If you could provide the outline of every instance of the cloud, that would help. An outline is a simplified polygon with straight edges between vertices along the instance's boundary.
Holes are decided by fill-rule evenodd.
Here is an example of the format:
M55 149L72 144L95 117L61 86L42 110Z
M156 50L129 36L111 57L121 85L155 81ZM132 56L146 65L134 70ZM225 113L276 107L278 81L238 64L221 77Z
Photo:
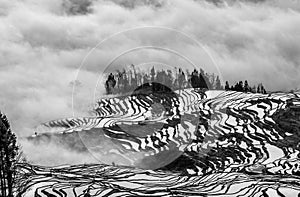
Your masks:
M25 155L27 161L33 164L46 165L51 166L56 165L75 164L92 163L90 162L95 163L99 162L94 156L87 151L86 152L73 150L69 149L54 141L49 141L45 140L44 142L42 141L39 143L34 143L34 142L23 139L21 139L20 142L22 146L21 147Z
M33 134L33 129L36 125L49 120L72 116L72 87L69 83L75 80L77 69L84 58L95 45L104 39L116 33L127 29L144 26L156 26L177 29L190 35L203 45L213 58L214 62L218 64L221 76L232 84L240 80L247 79L252 84L263 83L268 90L287 90L300 87L300 2L291 0L283 1L278 0L260 1L227 1L223 3L214 4L206 1L179 0L165 1L153 1L97 0L93 1L81 0L29 0L19 1L1 0L0 5L0 109L7 114L14 130L19 137ZM108 63L124 51L140 46L153 44L162 47L175 49L181 54L206 69L217 70L201 63L212 64L205 60L205 55L195 43L183 36L170 31L156 30L150 31L140 29L115 36L107 40L88 57L84 64L78 77L82 85L76 88L75 101L75 115L83 114L84 108L91 103L97 79ZM137 64L145 62L158 61L168 64L188 64L183 58L166 51L151 49L145 49L130 52L116 59L115 65L130 61ZM102 86L99 91L104 91Z

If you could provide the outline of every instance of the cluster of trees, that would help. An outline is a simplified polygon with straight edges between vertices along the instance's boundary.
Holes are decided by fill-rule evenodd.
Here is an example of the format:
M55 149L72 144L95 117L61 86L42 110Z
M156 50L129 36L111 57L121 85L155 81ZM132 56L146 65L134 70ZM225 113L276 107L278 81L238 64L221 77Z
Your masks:
M7 117L0 112L0 185L0 196L3 197L13 197L13 189L16 182L16 172L17 172L16 168L17 168L15 164L17 163L20 157L19 147L18 147L15 134L11 131L9 121L8 123Z
M205 73L203 69L197 70L196 69L191 73L187 70L183 71L181 68L172 70L157 70L153 66L148 73L144 72L137 72L134 65L130 65L133 67L127 71L124 68L123 71L117 70L116 73L110 73L105 83L106 93L109 94L114 94L118 93L120 94L132 91L139 86L150 82L154 82L163 84L168 87L174 90L193 87L195 88L218 89L223 89L219 76L213 74Z
M230 86L228 81L225 82L225 90L230 90L234 91L245 92L260 93L265 94L267 93L262 83L258 84L256 88L256 86L249 87L251 86L249 85L247 80L245 80L245 82L240 81L234 85Z
M110 73L105 83L106 93L109 94L121 94L133 91L134 90L141 85L151 82L161 83L173 90L188 88L212 89L219 90L228 90L244 92L261 93L265 94L267 93L262 83L261 83L256 86L249 86L247 79L243 84L243 81L240 81L234 85L230 86L228 81L226 81L225 86L222 85L219 76L213 73L211 74L206 72L202 69L197 70L195 69L191 72L188 70L182 70L181 68L172 70L156 70L154 65L148 73L144 72L137 72L134 65L131 65L132 69L127 70L123 69L123 71L117 70L114 74Z

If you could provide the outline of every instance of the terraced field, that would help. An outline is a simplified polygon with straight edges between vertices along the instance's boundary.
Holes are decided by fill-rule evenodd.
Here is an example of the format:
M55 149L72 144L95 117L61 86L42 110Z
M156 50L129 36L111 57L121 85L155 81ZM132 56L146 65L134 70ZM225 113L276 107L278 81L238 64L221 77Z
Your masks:
M20 190L19 196L177 196L300 196L300 93L287 93L257 94L228 91L208 91L203 93L190 89L178 91L169 96L156 94L146 95L136 95L99 100L91 117L73 118L53 121L43 124L40 129L51 133L42 133L27 138L37 144L55 140L67 148L75 149L79 152L88 152L94 155L102 164L75 165L56 167L44 167L25 164L20 164Z

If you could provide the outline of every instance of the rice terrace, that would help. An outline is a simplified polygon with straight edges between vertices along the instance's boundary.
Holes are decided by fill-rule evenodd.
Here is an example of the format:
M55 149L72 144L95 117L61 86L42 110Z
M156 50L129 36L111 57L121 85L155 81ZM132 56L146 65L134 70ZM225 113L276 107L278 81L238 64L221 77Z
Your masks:
M251 197L300 197L300 32L300 2L291 0L152 0L69 0L41 1L33 0L13 1L3 0L0 5L0 197L57 197L148 196Z

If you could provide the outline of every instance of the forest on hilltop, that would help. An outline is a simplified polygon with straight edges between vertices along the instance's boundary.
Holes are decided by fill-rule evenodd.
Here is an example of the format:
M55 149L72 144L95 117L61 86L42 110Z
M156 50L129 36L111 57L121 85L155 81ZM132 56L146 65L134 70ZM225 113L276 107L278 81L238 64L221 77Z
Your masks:
M136 70L134 65L131 65L132 69L127 70L123 69L122 71L118 70L112 73L108 74L107 79L104 85L106 90L106 94L122 94L134 91L138 87L144 84L154 82L163 84L173 90L177 90L187 88L192 88L216 90L229 90L242 92L263 93L263 94L267 93L262 83L261 83L256 86L250 86L247 80L238 82L234 85L230 85L228 81L225 82L225 86L221 81L219 75L212 73L205 72L201 67L198 72L195 68L191 73L188 69L184 71L180 68L172 70L157 69L153 66L149 72L139 72Z

